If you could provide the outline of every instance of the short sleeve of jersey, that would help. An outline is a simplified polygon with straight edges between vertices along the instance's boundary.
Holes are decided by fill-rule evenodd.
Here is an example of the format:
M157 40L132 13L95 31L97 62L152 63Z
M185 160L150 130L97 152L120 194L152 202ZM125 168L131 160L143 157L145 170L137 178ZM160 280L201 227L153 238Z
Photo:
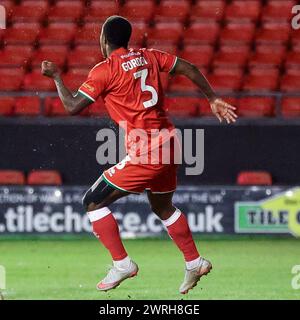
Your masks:
M177 61L177 57L174 55L158 50L154 49L150 49L149 51L151 51L154 55L159 65L160 71L163 72L172 72L175 66Z
M108 72L108 70L106 62L102 62L97 65L90 71L87 79L80 87L78 91L80 93L85 96L92 101L95 102L98 98L105 90L107 86Z

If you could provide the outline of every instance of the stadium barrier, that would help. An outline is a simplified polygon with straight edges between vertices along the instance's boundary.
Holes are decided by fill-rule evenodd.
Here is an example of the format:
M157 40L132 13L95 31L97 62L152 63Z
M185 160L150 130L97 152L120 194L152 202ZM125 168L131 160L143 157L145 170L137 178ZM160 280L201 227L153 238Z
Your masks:
M235 185L238 172L245 170L266 170L272 174L274 184L281 185L299 185L300 169L300 138L300 123L283 123L274 125L268 122L258 122L254 125L244 124L239 120L234 126L220 125L216 119L212 119L210 124L198 123L198 119L185 119L176 123L176 127L181 130L187 129L193 132L192 138L193 148L196 152L195 131L200 128L204 130L204 172L200 175L186 175L186 168L194 167L194 164L184 162L178 169L178 185ZM34 169L57 170L62 173L64 183L68 185L91 185L98 178L102 171L109 168L111 164L103 165L97 161L97 152L103 141L97 141L97 133L104 128L114 128L113 124L107 119L95 118L88 122L77 117L71 117L58 119L42 118L20 118L16 117L7 119L0 118L0 143L1 147L0 168L21 170L26 173ZM118 132L116 128L116 137L118 138ZM115 153L119 155L119 149Z
M174 204L180 208L187 216L193 234L259 234L272 235L276 234L300 236L300 187L267 187L191 186L181 186L174 196ZM81 202L82 196L86 188L81 186L58 187L2 186L0 190L0 235L26 235L49 234L61 235L70 234L83 234L92 232L91 226L87 216L84 211ZM110 207L119 223L120 229L123 237L161 236L166 232L160 220L151 211L149 207L146 194L133 194L119 200Z

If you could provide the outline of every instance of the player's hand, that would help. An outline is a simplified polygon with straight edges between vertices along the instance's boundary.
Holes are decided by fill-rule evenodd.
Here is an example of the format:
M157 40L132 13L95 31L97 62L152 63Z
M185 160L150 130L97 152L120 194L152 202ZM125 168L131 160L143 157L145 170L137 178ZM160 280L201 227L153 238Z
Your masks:
M233 111L237 109L233 106L232 106L221 99L219 98L213 99L215 100L210 101L210 105L213 113L219 120L221 122L224 120L226 120L228 124L230 123L234 123L238 117L237 114Z
M59 70L55 63L48 61L43 61L41 67L41 72L43 75L54 79L56 77L59 75Z

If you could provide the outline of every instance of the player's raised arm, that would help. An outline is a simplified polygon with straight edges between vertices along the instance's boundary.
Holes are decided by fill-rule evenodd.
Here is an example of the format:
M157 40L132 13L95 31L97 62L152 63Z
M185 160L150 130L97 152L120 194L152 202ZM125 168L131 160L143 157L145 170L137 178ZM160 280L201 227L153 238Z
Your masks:
M82 95L73 95L71 91L65 86L62 80L58 69L56 65L52 62L46 61L42 62L41 70L42 74L48 77L53 79L57 88L58 94L67 112L72 115L78 114L80 112L86 107L92 103L91 100Z
M209 101L213 114L218 118L221 123L223 119L230 123L235 122L237 117L236 113L234 111L236 108L227 103L218 97L210 85L208 81L205 77L196 66L189 62L183 59L178 58L177 62L172 72L174 74L180 74L185 76L195 83L207 98Z

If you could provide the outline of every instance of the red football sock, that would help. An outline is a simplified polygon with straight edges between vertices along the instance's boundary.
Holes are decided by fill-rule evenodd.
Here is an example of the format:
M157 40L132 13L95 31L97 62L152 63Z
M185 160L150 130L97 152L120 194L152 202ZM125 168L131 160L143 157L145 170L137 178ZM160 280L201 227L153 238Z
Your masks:
M172 216L166 220L161 221L167 228L169 234L172 239L183 254L186 262L188 262L196 259L200 256L197 249L195 244L186 218L184 214L182 214L180 210L176 209Z
M88 212L89 218L92 224L94 234L97 236L102 243L109 251L111 255L113 260L116 261L121 260L127 257L127 253L124 247L120 237L119 228L117 223L115 219L110 210L106 207L93 211Z

